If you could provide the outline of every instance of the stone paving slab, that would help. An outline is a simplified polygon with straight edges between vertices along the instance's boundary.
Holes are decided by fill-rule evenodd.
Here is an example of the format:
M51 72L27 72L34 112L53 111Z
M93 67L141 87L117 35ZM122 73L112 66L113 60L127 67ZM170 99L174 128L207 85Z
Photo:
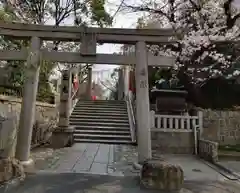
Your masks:
M68 151L50 167L43 169L46 170L53 171L61 173L67 173L71 172L76 173L83 173L81 172L100 174L106 174L110 172L109 167L113 162L113 146L109 145L101 144L82 143L80 144L74 144L74 146L68 149ZM111 171L112 174L115 171Z
M108 164L106 163L100 163L94 162L91 167L90 172L96 174L107 174L108 170Z
M109 156L110 146L108 145L103 144L101 145L100 145L97 153L94 159L94 162L98 163L102 163L107 164L109 163ZM112 162L111 160L110 162Z
M147 190L140 186L139 178L135 177L120 177L99 175L79 174L70 173L68 174L40 174L28 176L24 182L18 186L8 190L4 191L4 189L0 187L0 193L10 193L160 193L156 190ZM197 181L191 180L193 181L185 181L183 188L179 193L240 193L240 186L238 182L224 181L213 181L205 180ZM161 191L161 193L169 193L169 191Z
M77 163L73 166L72 171L76 172L89 171L92 165L92 161L88 160L88 159L83 157L82 159L81 157L81 159L77 161Z

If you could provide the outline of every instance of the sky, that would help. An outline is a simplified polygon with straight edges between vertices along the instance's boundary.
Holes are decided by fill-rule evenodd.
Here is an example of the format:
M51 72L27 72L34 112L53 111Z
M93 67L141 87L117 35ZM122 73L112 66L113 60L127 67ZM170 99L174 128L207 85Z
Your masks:
M240 7L240 0L234 0L233 3L235 6Z
M112 27L115 28L135 28L138 19L143 14L131 13L125 13L120 11L116 14L114 18ZM117 67L116 65L94 65L93 74L93 80L98 81L98 79L110 79L110 75L113 69ZM120 46L122 45L112 44L105 44L97 47L97 52L100 53L111 53L120 51ZM108 0L105 7L107 12L111 14L111 15L115 14L121 2L120 0ZM125 2L132 5L133 4L137 4L141 2L140 0L125 0Z
M115 16L111 28L135 28L138 18L142 16L144 14L140 13L126 13L126 10L125 12L119 11ZM93 68L93 78L95 81L100 78L101 79L109 79L109 77L113 69L117 67L116 65L111 65L95 64ZM97 53L112 53L120 51L120 46L122 45L112 44L104 44L100 46L97 46ZM121 0L107 0L105 6L106 11L111 15L114 15L118 9L121 2ZM141 4L141 0L124 0L125 3L129 5L136 5ZM64 21L63 25L72 25L73 22L73 18L69 18ZM55 22L50 20L46 23L50 25L54 23ZM57 73L53 77L59 76L61 74Z
M143 14L137 13L127 13L127 14L120 11L114 18L112 27L115 28L135 28L138 18ZM111 53L115 52L120 51L120 45L108 44L104 44L106 45L98 46L97 48L97 52L100 53ZM121 3L121 0L108 0L105 7L108 13L109 13L112 15L115 13L118 8L120 3ZM99 70L102 69L106 70L107 69L111 69L116 67L116 65L96 65L93 67L97 70L98 68ZM141 0L126 0L123 2L125 2L132 5L135 4L137 4L141 2Z
M111 80L111 74L113 70L113 69L117 67L117 65L109 65L97 64L99 65L94 65L93 69L93 73L92 77L94 82L100 84L102 83L99 81L103 81L107 86L111 88L113 86L107 81ZM129 13L127 14L120 11L115 16L113 22L112 28L135 28L138 18L142 15L134 13ZM120 46L122 45L112 44L104 44L102 45L97 47L97 53L112 53L120 51ZM121 2L121 0L108 0L106 5L105 7L107 12L113 15L115 14ZM124 2L128 1L129 4L133 4L140 2L140 0L124 0L126 1ZM105 93L108 94L108 92Z
M138 18L142 16L144 14L140 13L130 13L119 11L115 16L111 28L135 28ZM97 81L99 79L110 79L111 71L112 73L113 69L117 67L117 65L111 65L95 64L93 68L93 80ZM109 54L120 51L120 46L122 45L112 44L104 44L100 46L97 46L97 53L107 53ZM106 11L111 15L114 15L118 9L121 2L121 0L107 0L105 6ZM141 0L124 0L125 3L129 5L136 5L141 4ZM63 25L72 25L73 21L73 18L69 18L64 21ZM46 23L50 25L54 23L54 21L49 21ZM60 75L57 71L56 73L53 77L59 76Z

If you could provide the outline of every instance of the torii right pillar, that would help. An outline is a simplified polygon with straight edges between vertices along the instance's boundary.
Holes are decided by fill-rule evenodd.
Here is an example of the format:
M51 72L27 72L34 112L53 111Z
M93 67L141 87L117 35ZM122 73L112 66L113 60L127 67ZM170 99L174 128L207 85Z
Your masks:
M151 159L152 155L151 146L151 141L150 120L150 113L149 96L148 75L148 63L147 52L146 43L142 41L136 43L136 71L135 69L136 76L135 74L136 80L136 110L137 132L138 154L138 161L140 164L149 159Z

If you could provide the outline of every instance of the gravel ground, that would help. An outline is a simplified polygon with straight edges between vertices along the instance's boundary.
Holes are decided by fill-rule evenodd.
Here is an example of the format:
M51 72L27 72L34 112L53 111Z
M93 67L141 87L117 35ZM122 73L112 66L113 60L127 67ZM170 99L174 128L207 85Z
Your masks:
M31 151L31 157L35 162L35 170L41 170L52 169L52 168L57 166L57 164L56 164L61 158L62 157L69 151L69 148L53 149L49 147L38 147L40 148L35 148L35 149Z
M123 173L124 176L132 176L139 175L139 170L138 170L133 167L133 163L138 161L137 160L138 156L136 146L122 145L115 145L114 148L114 162L112 166L113 167L115 172L119 172Z

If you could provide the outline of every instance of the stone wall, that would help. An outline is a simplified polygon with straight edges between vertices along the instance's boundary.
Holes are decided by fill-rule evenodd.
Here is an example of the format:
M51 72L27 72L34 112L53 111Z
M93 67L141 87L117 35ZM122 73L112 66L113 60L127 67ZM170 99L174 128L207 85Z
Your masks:
M5 157L14 156L15 152L16 141L17 137L16 136L17 132L22 100L18 98L11 96L0 95L0 117L3 121L0 121L0 156ZM35 118L35 122L33 128L32 143L32 147L39 144L41 142L45 141L49 139L52 127L56 122L58 117L57 114L57 109L55 105L45 103L37 102L36 105Z
M219 143L219 145L227 145L232 144L230 145L240 144L240 111L219 111L207 110L203 110L203 127L202 138L208 140L214 141Z
M18 119L20 114L21 108L21 104L22 100L19 98L18 98L11 96L0 95L0 115L3 116L7 116L8 114L12 114L17 115ZM56 106L51 104L39 102L37 102L36 105L35 120L47 122L51 120L56 120L57 118L57 110Z
M153 131L151 132L152 136L152 149L155 153L160 154L193 154L194 152L194 133L190 131L174 131L170 130L172 131Z

